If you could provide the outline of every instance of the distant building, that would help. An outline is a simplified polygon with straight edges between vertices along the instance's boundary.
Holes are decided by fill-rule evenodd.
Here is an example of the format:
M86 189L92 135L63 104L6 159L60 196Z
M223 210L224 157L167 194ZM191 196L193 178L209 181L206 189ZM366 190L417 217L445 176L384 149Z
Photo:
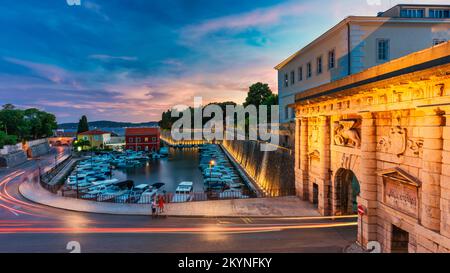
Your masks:
M116 151L123 151L123 148L124 150L126 144L125 137L117 136L112 135L110 141L105 144L106 148L109 148Z
M125 132L126 144L126 150L144 151L148 152L153 151L159 151L160 147L160 129L155 127L153 128L127 128Z
M72 144L73 142L77 137L76 132L66 132L63 130L56 130L53 137L48 138L49 143L53 146L61 146L66 145L68 146Z
M110 142L111 137L111 133L109 132L99 130L95 129L97 130L92 130L78 134L77 140L86 140L90 142L92 148L101 148L101 149L105 148L106 144Z
M334 81L417 51L424 49L449 40L450 36L450 5L398 5L375 16L349 16L303 48L290 56L275 67L278 72L279 102L280 108L280 122L286 124L294 121L295 115L293 110L287 106L295 102L295 95L315 87ZM293 144L293 140L281 139L285 142Z

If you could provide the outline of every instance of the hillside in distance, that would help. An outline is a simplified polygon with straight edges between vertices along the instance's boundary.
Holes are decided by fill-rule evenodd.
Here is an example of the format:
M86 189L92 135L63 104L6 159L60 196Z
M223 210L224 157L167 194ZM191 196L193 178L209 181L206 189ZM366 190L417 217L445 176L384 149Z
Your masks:
M151 121L151 122L136 123L126 122L103 121L92 121L94 122L89 122L89 126L91 129L98 128L115 128L136 127L153 127L158 126L158 122ZM66 129L64 130L73 129L71 130L79 128L78 127L78 123L61 123L63 124L58 124L58 129Z

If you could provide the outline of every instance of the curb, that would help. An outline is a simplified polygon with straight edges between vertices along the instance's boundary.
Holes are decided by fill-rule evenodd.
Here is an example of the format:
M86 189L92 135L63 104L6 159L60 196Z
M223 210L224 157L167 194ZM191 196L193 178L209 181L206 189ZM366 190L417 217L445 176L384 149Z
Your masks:
M190 215L168 214L160 214L159 217L184 218L198 218L233 219L245 218L264 219L292 218L306 217L311 218L318 217L322 217L320 216L282 215L283 216L267 215ZM26 194L23 189L24 184L29 182L25 182L19 185L18 190L19 194L27 200L36 204L52 208L69 211L84 213L111 215L137 216L146 216L151 217L150 208L148 214L142 213L122 213L106 212L108 211L102 212L90 211L81 209L77 210L78 209L67 208L61 207L47 203L38 202L37 198L33 198Z

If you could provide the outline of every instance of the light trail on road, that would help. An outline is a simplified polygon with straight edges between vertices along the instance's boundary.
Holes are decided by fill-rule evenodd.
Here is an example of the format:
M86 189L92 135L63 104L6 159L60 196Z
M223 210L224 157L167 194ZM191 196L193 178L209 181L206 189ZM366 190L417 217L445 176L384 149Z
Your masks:
M106 239L108 247L116 244L115 240L120 240L125 246L131 242L150 240L167 240L164 244L173 245L174 249L179 249L180 234L188 241L203 242L199 246L205 243L205 236L226 236L227 243L235 245L232 249L239 250L241 246L245 248L254 241L258 250L262 241L274 239L285 240L283 244L288 248L292 240L289 236L297 236L297 240L310 240L303 234L320 234L328 239L331 233L338 245L347 243L342 243L342 234L349 234L357 226L356 215L342 216L317 216L295 217L284 216L276 217L251 217L207 218L195 219L179 217L165 217L153 219L149 216L123 216L86 213L62 210L34 203L22 197L19 191L20 184L32 179L34 184L38 174L36 169L40 166L42 170L54 164L55 154L40 159L38 163L30 161L0 178L0 231L3 247L2 251L13 249L20 252L30 249L36 249L41 239L43 244L60 244L60 237L64 240L72 240L75 235L75 239L87 237L102 245ZM219 251L227 248L217 248L213 240L210 246L200 249ZM321 239L313 243L319 245L323 244ZM152 249L141 245L139 249ZM37 250L47 252L46 248ZM337 244L330 243L331 248ZM28 243L30 238L35 241ZM20 241L20 247L15 245ZM35 237L31 234L40 234ZM59 155L60 160L64 157Z
M226 227L220 228L216 227L190 228L116 228L13 228L9 229L5 228L0 228L0 233L79 233L153 233L206 233L253 232L259 231L260 232L270 232L286 230L301 229L310 229L329 228L353 226L357 225L357 222L352 222L348 223L313 224L286 226L249 227Z

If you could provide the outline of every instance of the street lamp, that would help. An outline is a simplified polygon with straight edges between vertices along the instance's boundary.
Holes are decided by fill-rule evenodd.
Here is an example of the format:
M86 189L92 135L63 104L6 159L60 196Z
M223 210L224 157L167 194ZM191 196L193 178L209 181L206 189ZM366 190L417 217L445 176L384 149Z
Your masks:
M215 161L213 160L211 160L209 165L210 169L210 177L212 180L212 168L215 164Z

